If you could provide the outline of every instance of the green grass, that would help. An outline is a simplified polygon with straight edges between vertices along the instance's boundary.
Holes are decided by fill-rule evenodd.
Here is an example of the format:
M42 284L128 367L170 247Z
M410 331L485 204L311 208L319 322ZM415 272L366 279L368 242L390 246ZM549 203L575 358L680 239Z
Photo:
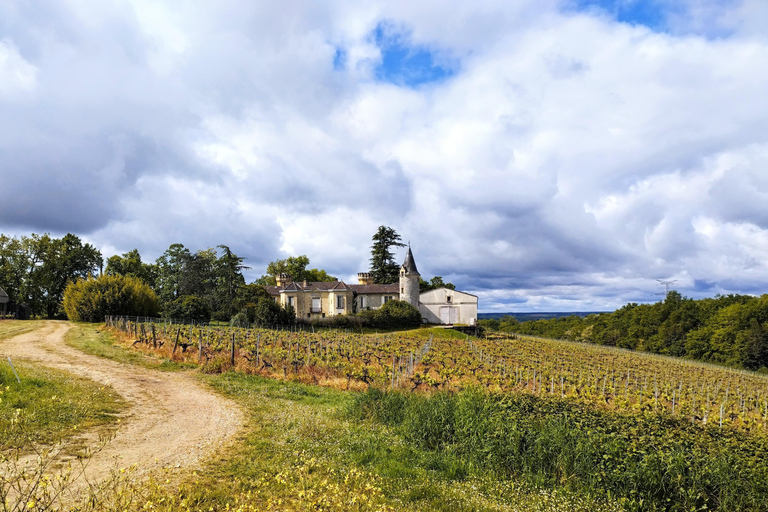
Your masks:
M2 320L0 323L0 341L16 336L30 332L44 325L44 322L39 320L31 320L27 321L21 320Z
M168 371L175 371L197 367L192 364L179 363L134 350L130 350L117 343L113 334L105 329L103 324L81 323L75 323L65 337L65 342L71 346L89 354L114 360L126 364L132 364L152 369L158 369Z
M64 372L53 370L18 360L13 363L22 383L18 383L7 361L0 361L0 450L18 449L27 453L35 444L49 444L68 438L79 430L105 426L116 422L116 415L124 409L125 405L119 396L108 387L102 387L92 381Z

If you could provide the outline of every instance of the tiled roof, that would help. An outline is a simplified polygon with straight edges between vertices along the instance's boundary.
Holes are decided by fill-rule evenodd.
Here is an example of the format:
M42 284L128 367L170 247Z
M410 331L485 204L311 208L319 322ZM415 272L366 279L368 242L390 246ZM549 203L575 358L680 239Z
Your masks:
M277 286L263 286L270 295L275 296L279 295L281 288Z
M382 294L386 293L399 294L399 284L373 284L371 285L348 285L350 289L351 289L359 294Z
M305 284L302 282L293 282L282 288L275 286L269 286L265 287L271 295L279 295L279 293L283 291L290 292L315 291L348 291L352 289L341 281L331 281L327 282L309 282Z
M0 287L0 303L4 303L8 302L9 298L9 297L2 287Z

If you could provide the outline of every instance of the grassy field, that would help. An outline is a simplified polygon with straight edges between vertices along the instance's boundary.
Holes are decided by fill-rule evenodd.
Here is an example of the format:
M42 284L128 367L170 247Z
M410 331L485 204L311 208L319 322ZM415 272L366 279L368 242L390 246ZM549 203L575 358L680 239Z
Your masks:
M116 420L116 414L123 410L125 405L119 396L108 387L101 386L89 380L20 360L12 361L21 382L18 382L7 360L3 359L0 363L0 451L6 452L12 449L28 452L35 445L52 443L68 438L78 431L113 424ZM41 322L3 321L0 325L0 349L4 339L31 331L42 326Z

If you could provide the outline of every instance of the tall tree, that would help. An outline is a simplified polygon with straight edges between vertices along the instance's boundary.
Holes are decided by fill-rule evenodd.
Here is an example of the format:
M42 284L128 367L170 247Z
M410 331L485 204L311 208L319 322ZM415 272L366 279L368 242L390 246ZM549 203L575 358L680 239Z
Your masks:
M323 282L336 281L335 277L330 275L324 270L315 268L311 269L307 269L310 262L309 258L305 255L296 256L292 256L288 258L271 262L267 267L267 274L263 276L255 283L264 286L276 284L276 277L283 273L288 275L295 281L300 282L305 280L309 282Z
M155 288L158 275L158 266L155 264L149 264L142 262L138 249L134 249L121 255L115 255L108 258L105 273L107 275L117 275L137 277L152 288Z
M404 247L400 237L393 228L384 226L380 226L377 231L372 237L373 243L371 247L371 264L370 271L376 284L389 284L397 282L399 278L399 267L395 261L394 256L390 249L392 247Z
M218 246L224 252L217 261L217 276L218 280L217 289L217 294L218 310L225 315L228 320L236 313L234 303L238 288L244 285L245 281L241 271L251 268L243 264L244 258L240 257L233 253L229 247L223 244Z
M156 283L156 291L162 307L180 297L182 294L180 289L184 267L187 260L191 255L190 251L181 244L176 243L171 245L156 261L158 272Z

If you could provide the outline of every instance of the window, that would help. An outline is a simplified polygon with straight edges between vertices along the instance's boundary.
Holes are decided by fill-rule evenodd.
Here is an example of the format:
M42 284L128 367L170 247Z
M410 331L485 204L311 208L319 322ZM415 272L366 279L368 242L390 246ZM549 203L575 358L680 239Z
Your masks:
M312 298L311 312L314 313L320 313L321 311L321 298Z
M291 296L289 296L288 299L288 305L295 309L295 297Z
M384 296L383 303L386 303L393 299L393 297L391 296Z
M337 309L344 309L345 305L345 297L343 296L336 296L336 303Z
M446 298L446 302L450 303L452 302L452 298L451 296L447 296Z
M360 307L361 309L365 309L367 307L366 302L366 296L362 295L360 297L359 295L360 303Z

